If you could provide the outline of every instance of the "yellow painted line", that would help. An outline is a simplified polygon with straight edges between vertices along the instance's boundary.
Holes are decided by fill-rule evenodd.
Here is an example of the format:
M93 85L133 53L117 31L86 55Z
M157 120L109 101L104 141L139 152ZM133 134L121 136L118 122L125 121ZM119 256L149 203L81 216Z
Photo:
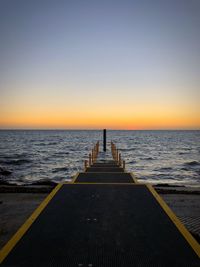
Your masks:
M135 174L131 173L130 174L131 176L134 182L134 183L138 184L139 183L137 179Z
M135 184L138 184L138 182L135 175L134 174L127 171L125 170L127 169L124 169L124 173L127 173L131 175L132 179ZM120 174L121 174L121 173L120 172Z
M74 176L71 182L68 183L75 183L76 180L79 174L79 172L75 175Z
M93 185L97 184L100 185L98 184L102 185L100 184L107 185L124 185L139 186L146 186L146 184L138 183L137 184L133 183L110 183L96 182L76 182L78 183L73 183L73 185L78 185L82 184ZM65 184L69 184L71 183L67 183Z
M123 168L113 167L89 167L88 169L87 167L87 171L89 169L97 169L96 173L98 171L99 173L99 170L104 169L120 169L121 172L124 172L124 169ZM116 172L114 171L106 171L109 172Z
M63 184L61 183L57 185L52 191L38 207L26 221L18 230L14 235L0 251L0 263L4 262L3 261L10 252L22 237L27 231L40 214L44 209L50 201L62 186Z
M125 173L123 172L81 172L77 174L98 174L99 173L103 175L104 174L111 174L120 175ZM132 173L129 172L124 172L130 174Z
M94 173L94 174L98 173L102 174L107 173L112 173L117 174L117 173L121 174L125 172L81 172L84 173Z
M93 165L95 164L91 165L91 167L96 168L123 168L119 166L120 165L112 164L105 164L107 163L103 164L105 163L102 164L94 163L99 165Z
M165 202L159 195L152 186L148 184L149 185L146 185L149 190L153 195L163 209L181 233L198 256L199 258L200 256L200 246L198 243L189 232L186 228L177 217L173 212L168 206Z

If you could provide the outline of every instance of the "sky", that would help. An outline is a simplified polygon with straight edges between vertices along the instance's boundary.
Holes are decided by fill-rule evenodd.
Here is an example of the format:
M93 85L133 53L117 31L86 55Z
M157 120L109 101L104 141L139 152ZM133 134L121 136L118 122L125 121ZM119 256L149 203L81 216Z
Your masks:
M200 0L126 0L116 1L78 0L0 0L0 129L39 129L99 129L103 128L114 129L200 129L200 8Z

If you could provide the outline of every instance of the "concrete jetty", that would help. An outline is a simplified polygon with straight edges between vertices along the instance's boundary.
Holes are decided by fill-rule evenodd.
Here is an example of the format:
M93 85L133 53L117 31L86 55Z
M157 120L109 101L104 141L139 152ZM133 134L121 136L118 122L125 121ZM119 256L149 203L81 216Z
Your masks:
M111 150L112 158L105 159L105 155L99 152L99 142L93 149L88 161L84 162L84 171L77 174L70 183L59 183L0 252L0 258L1 266L10 267L14 266L19 267L55 267L59 266L80 267L140 267L200 267L200 246L156 192L151 185L138 183L134 175L125 170L125 163L115 145L111 142Z

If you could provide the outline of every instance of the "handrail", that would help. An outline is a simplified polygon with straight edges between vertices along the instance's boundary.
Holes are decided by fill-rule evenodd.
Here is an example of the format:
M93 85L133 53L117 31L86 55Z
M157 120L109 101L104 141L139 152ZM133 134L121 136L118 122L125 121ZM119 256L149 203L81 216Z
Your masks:
M99 151L99 140L94 146L91 151L91 153L89 153L89 160L85 160L84 163L84 168L86 171L87 167L90 167L94 162L95 164Z
M86 170L87 168L92 166L92 164L96 162L98 156L99 150L99 140L94 146L89 154L89 159L84 161L84 169ZM126 166L125 160L122 160L121 153L119 153L119 148L118 150L116 146L111 140L111 150L112 156L115 162L121 167L125 170L125 164Z
M124 170L125 168L125 164L126 166L125 160L122 160L121 155L121 153L119 153L119 148L118 150L116 146L111 140L111 151L114 161L116 161L118 165L123 167Z

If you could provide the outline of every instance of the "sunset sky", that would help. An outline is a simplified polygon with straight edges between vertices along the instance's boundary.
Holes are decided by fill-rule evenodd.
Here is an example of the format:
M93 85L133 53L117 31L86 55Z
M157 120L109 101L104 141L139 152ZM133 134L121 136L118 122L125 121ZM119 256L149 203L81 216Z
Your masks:
M129 0L114 1L104 0L70 0L0 0L0 129L11 128L74 129L99 129L104 128L119 129L200 129L200 0Z

